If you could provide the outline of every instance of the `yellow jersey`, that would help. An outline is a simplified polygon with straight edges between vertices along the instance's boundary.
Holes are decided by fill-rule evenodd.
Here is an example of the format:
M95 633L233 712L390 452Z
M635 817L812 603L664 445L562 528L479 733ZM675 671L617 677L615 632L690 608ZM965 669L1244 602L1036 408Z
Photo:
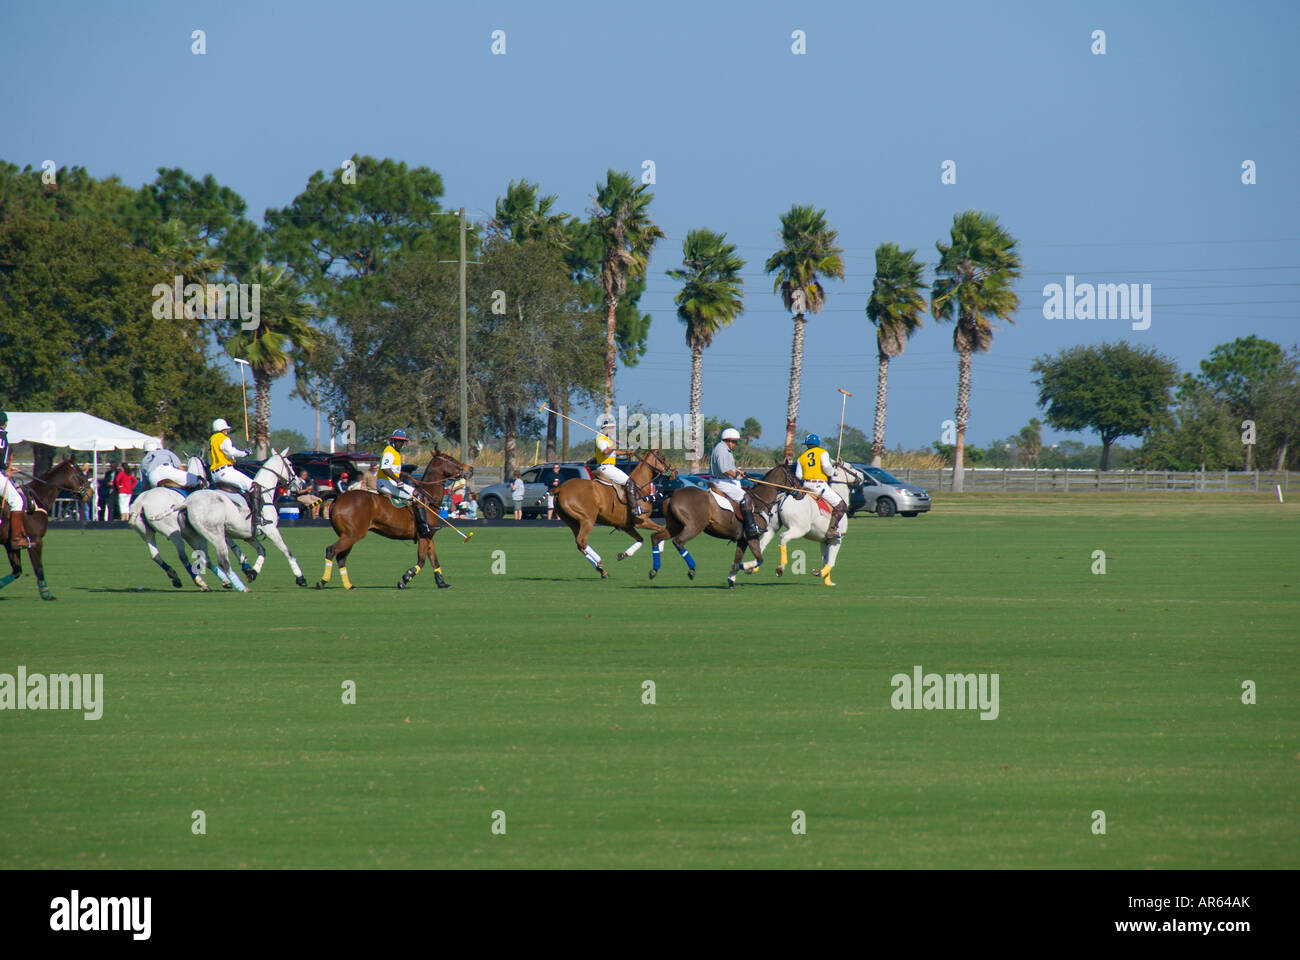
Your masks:
M388 479L400 482L400 477L402 469L402 458L400 452L390 444L384 448L382 457L380 474L388 477Z
M221 448L228 439L228 435L224 432L216 432L210 437L208 454L209 470L214 471L222 467L233 465L233 461Z
M813 480L827 481L828 479L821 465L822 457L828 453L821 447L811 447L799 456L802 472L802 477L804 481Z
M617 447L616 443L607 436L603 434L599 434L596 439L597 454L596 458L599 465L614 465L616 462L616 455Z

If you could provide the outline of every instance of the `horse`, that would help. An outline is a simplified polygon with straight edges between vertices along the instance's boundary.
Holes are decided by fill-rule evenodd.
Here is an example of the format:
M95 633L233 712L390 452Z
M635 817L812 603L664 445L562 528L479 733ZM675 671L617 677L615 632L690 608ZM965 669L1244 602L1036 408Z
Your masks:
M74 460L69 457L38 478L19 487L28 505L35 508L24 517L25 533L31 545L27 548L37 580L39 595L44 600L55 600L45 581L42 559L43 538L48 528L49 514L60 491L71 491L84 503L93 497L93 487ZM22 575L21 550L12 545L13 533L7 512L0 522L0 543L4 544L12 570L11 574L0 578L1 589Z
M836 586L829 578L840 548L840 538L847 530L847 516L841 517L834 540L828 540L830 507L813 495L803 498L782 498L770 513L768 527L760 541L760 548L765 550L779 527L785 528L780 537L780 564L774 569L778 576L783 575L787 562L787 543L801 537L822 542L822 566L812 572L820 577L826 586ZM839 464L831 474L830 485L847 503L849 499L848 482L862 482L863 476L851 467Z
M435 448L431 458L415 485L434 506L425 508L432 533L428 538L417 538L414 517L409 508L395 506L388 496L367 490L357 489L348 490L336 498L328 519L339 538L325 550L325 571L315 587L322 590L328 585L336 560L344 589L353 589L346 567L347 558L353 546L371 530L387 538L397 540L415 540L417 544L416 563L403 574L396 586L404 590L427 562L432 564L437 588L449 588L437 562L433 536L441 525L437 510L445 491L445 480L455 477L472 477L474 469Z
M629 476L638 494L638 503L643 506L640 517L635 515L630 504L625 502L623 489L602 480L575 477L560 485L555 493L555 511L573 531L576 547L600 574L602 580L609 576L598 553L589 545L588 536L595 525L600 524L621 529L636 541L616 557L620 561L635 554L645 541L635 528L650 529L653 537L666 536L664 528L650 518L651 504L648 497L640 492L661 476L676 477L676 473L657 448L642 454Z
M665 530L653 538L653 560L649 578L654 578L659 570L663 541L671 537L688 568L688 578L693 579L696 571L695 562L684 544L702 532L719 539L736 541L736 553L728 579L728 588L734 588L736 571L743 568L752 573L762 562L762 550L759 539L744 538L743 523L732 507L719 504L712 491L694 487L683 487L672 494L664 504ZM789 487L797 487L799 483L790 462L775 465L750 492L756 521L766 523L766 517L778 499L788 495L786 491L766 484L774 483ZM742 558L747 547L754 556L754 560L742 565ZM716 495L730 502L726 495L720 493ZM803 497L802 490L792 496Z
M217 490L206 489L193 492L186 501L183 512L186 522L205 539L216 554L216 563L212 564L214 570L232 581L239 592L245 592L247 588L231 568L227 539L231 536L253 543L259 555L251 569L259 574L265 559L265 549L256 538L259 529L285 556L299 586L308 586L297 561L285 543L278 529L278 516L274 503L264 504L261 527L256 527L241 492L229 496ZM260 489L273 493L282 485L295 492L306 485L294 472L287 458L288 448L280 452L274 452L259 468L254 480Z
M210 591L201 575L210 565L227 590L233 585L218 565L214 566L203 537L183 520L187 496L167 480L161 485L142 492L132 502L128 516L128 523L146 543L152 560L165 572L174 587L181 588L182 582L174 570L162 558L155 541L155 533L160 534L172 543L185 570L202 592ZM245 574L251 582L260 570L249 563L238 543L227 538L228 546L233 549ZM200 478L206 474L198 458L191 458L188 467L189 474ZM204 550L205 561L197 555ZM187 556L186 545L193 549Z

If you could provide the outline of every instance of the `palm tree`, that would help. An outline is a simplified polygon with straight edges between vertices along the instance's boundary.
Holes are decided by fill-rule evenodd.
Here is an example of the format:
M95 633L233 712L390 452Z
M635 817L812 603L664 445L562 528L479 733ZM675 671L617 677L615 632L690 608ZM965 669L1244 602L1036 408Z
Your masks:
M867 316L877 330L878 356L878 379L871 466L880 467L885 449L885 434L889 363L891 358L902 354L907 340L921 327L921 317L926 309L926 302L920 291L927 287L921 280L923 265L915 259L916 250L902 251L894 243L881 243L875 252L876 268L872 292L866 308Z
M183 277L183 285L195 283L205 286L216 279L226 265L209 244L204 241L197 230L178 219L173 218L162 223L152 241L154 251L172 273ZM185 304L173 302L173 317L185 318ZM206 297L199 313L194 319L209 321ZM174 292L169 290L167 297L175 301ZM172 287L172 277L167 277L167 284Z
M493 226L507 233L513 242L520 243L540 241L560 249L568 249L569 243L566 227L572 218L569 214L550 212L558 198L554 195L538 196L540 185L521 180L510 182L505 196L497 198Z
M1012 322L1011 316L1020 303L1011 287L1012 281L1020 276L1021 261L1016 249L1017 241L999 225L995 216L971 210L955 215L948 245L935 243L940 256L931 293L931 314L945 323L955 320L954 348L959 355L959 377L956 416L957 435L954 458L953 492L962 492L965 433L968 421L971 378L971 357L974 352L987 352L992 342L992 317Z
M781 219L782 248L766 260L765 271L770 274L775 273L774 293L780 293L785 308L795 315L784 456L792 458L800 397L804 334L807 313L819 313L825 302L825 293L818 276L844 278L842 249L837 246L838 233L825 222L825 211L808 206L794 205Z
M638 185L629 174L609 169L604 185L598 184L592 216L592 226L602 245L601 266L599 280L603 291L606 311L606 352L604 406L606 415L613 414L613 382L618 352L616 342L616 312L619 300L627 290L629 277L638 277L644 274L654 242L665 235L649 218L647 208L653 197L644 183Z
M743 280L738 276L746 262L736 254L736 245L726 243L726 235L703 228L689 231L683 243L683 270L666 270L667 275L684 283L675 300L678 318L684 323L686 341L692 353L690 401L691 471L698 472L702 450L695 426L699 422L702 374L702 353L720 329L731 324L743 310Z
M260 285L260 314L257 325L251 330L237 329L223 344L229 356L248 360L255 384L255 408L252 439L259 457L267 456L270 427L271 381L287 373L295 351L310 351L320 336L310 321L316 311L292 277L287 275L286 268L261 264L242 281Z

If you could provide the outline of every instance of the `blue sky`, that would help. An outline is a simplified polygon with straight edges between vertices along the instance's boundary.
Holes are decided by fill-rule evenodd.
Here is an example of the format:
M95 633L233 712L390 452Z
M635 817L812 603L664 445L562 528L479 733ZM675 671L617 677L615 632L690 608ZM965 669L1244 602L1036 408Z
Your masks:
M1218 343L1251 333L1286 344L1300 340L1300 234L1297 178L1300 4L1116 3L657 3L69 3L54 17L39 5L0 5L0 158L23 165L51 159L139 185L165 165L213 175L245 196L252 216L290 203L312 173L358 152L431 167L445 179L444 205L484 218L512 178L539 182L568 212L583 213L607 167L640 173L645 159L655 163L653 216L667 235L653 255L643 309L654 316L648 354L617 377L617 402L671 413L688 407L689 359L665 270L679 264L685 232L701 225L726 232L747 260L747 313L704 354L704 412L733 419L759 418L766 443L778 444L784 427L791 326L761 265L776 246L779 215L794 203L823 206L845 249L846 281L828 283L828 308L808 323L800 423L825 431L839 422L839 386L853 392L847 421L870 431L876 379L874 334L864 315L877 244L893 240L932 264L956 212L970 207L993 212L1021 243L1024 271L1017 323L998 329L991 354L976 357L969 440L980 445L1012 433L1039 412L1029 366L1035 357L1079 343L1126 340L1155 347L1191 370ZM930 320L891 368L888 442L914 448L936 440L955 403L957 363L949 329ZM1045 320L1043 287L1068 275L1082 282L1152 284L1152 326L1139 333L1123 320ZM313 416L280 384L274 394L274 424L312 433ZM206 30L207 55L190 54L193 29ZM1106 55L1091 53L1093 30L1105 30ZM506 55L491 54L493 30L506 33ZM1257 184L1240 182L1244 160L1255 161ZM941 164L956 163L956 184L941 184ZM791 53L795 29L806 32L806 54Z

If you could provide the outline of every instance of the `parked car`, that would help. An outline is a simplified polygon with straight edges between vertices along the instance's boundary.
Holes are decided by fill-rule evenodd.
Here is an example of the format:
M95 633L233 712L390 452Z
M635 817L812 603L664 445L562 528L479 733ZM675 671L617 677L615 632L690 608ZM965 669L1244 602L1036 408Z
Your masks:
M362 470L349 454L333 454L317 451L304 451L297 453L291 453L289 459L295 474L306 469L312 486L310 492L327 500L332 499L342 492L343 474L348 474L347 484L349 488L361 479Z
M525 485L525 495L521 505L524 516L536 516L545 514L552 464L548 463L530 467L520 472ZM513 514L512 482L500 482L486 487L478 492L479 512L488 519L499 519L508 511ZM577 462L560 463L561 483L577 477L590 478L592 474L587 465Z
M931 510L931 500L927 491L919 487L902 482L883 469L856 462L851 465L864 475L864 482L851 488L848 515L853 516L858 510L865 510L886 518L898 513L906 517L912 517Z

